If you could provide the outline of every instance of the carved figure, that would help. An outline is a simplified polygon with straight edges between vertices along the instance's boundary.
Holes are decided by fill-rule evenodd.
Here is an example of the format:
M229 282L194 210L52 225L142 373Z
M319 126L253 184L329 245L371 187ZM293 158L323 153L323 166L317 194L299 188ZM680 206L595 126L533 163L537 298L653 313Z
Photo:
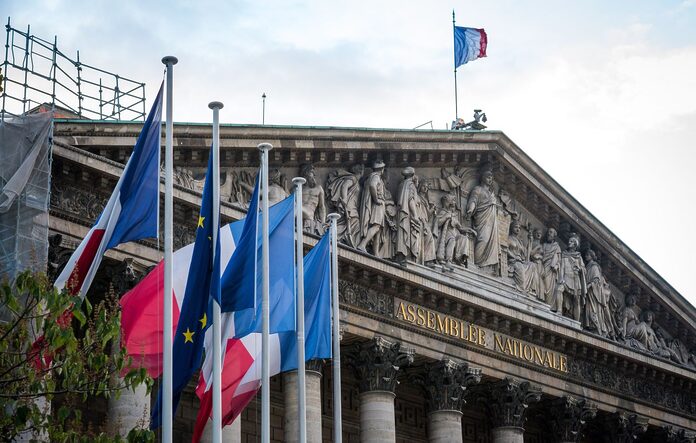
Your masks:
M586 278L586 268L580 252L577 249L580 243L579 237L572 233L568 241L568 246L567 250L562 252L559 273L559 283L556 289L553 303L551 303L551 310L555 312L563 311L563 314L569 316L577 321L581 321L581 314L585 303L585 299L587 291Z
M419 217L420 212L419 207L420 201L416 185L417 179L414 168L410 167L406 167L402 172L403 179L399 187L398 196L398 207L397 228L395 250L395 256L396 260L402 263L409 259L420 260L421 253L422 233L422 229Z
M425 180L421 180L420 176L416 176L418 189L419 208L418 218L422 227L422 262L425 264L432 264L436 259L436 247L433 232L433 226L435 210L435 205L429 200L429 194L430 184Z
M476 232L469 228L464 228L459 221L459 215L455 208L455 196L451 194L445 194L442 198L442 208L437 211L434 224L435 228L434 234L438 239L437 255L437 260L441 265L449 266L454 263L467 266L468 255L470 248L468 235L475 238Z
M302 200L303 222L303 230L319 235L323 235L325 229L326 217L325 194L323 187L317 183L313 165L306 164L302 166L300 173L302 177L306 179L306 185L303 190Z
M480 184L473 188L469 196L466 211L467 218L473 218L472 227L477 233L474 254L475 263L479 266L494 266L499 264L500 257L500 247L498 223L498 202L493 187L493 173L491 169L487 167L482 170Z
M383 236L376 237L384 227L386 222L386 188L383 180L383 176L385 164L381 160L377 160L373 166L373 169L365 181L364 188L361 198L360 213L362 239L356 248L365 252L367 247L371 243L373 252L376 256L381 256L379 251L383 247L382 243L384 240Z
M594 332L604 337L614 339L616 332L616 323L610 305L616 303L611 292L610 288L603 274L595 253L592 249L588 249L585 254L586 270L587 295L582 322L584 328Z
M285 185L285 180L279 169L275 168L269 171L269 186L268 190L269 200L269 205L272 205L281 201L288 197L287 187Z
M326 185L329 200L336 210L341 216L337 223L337 228L338 238L351 247L357 247L360 241L360 214L359 210L361 185L360 182L364 172L364 166L361 164L356 164L351 168L350 172L340 169L330 172Z
M544 268L543 259L544 257L543 246L541 242L542 236L542 231L539 229L534 229L532 233L532 240L530 250L529 258L535 269L533 272L537 275L537 282L532 284L534 291L531 293L536 296L539 301L546 302L545 288L543 279L544 277Z
M544 269L542 277L544 295L544 299L548 304L552 304L556 288L558 284L558 277L561 259L561 249L556 240L557 236L557 231L553 228L547 229L546 241L542 245L541 251L543 255L542 261Z
M248 203L252 195L255 182L255 174L249 171L232 171L230 179L230 201L238 204L245 208L248 207Z
M514 218L510 226L510 232L508 238L508 247L507 251L508 261L508 270L509 276L513 278L518 289L536 297L540 289L540 284L541 276L537 267L536 263L529 261L530 250L519 237L521 230L520 222Z
M667 358L670 357L669 352L661 346L660 341L653 328L654 314L651 310L646 310L639 314L640 310L636 305L636 297L633 293L626 296L625 305L619 312L619 335L624 341L628 345L641 350L651 352Z
M374 251L377 257L389 259L394 256L394 247L396 240L398 209L388 187L388 181L389 177L383 175L385 203L384 205L385 215L385 223L380 229L378 233L378 248Z

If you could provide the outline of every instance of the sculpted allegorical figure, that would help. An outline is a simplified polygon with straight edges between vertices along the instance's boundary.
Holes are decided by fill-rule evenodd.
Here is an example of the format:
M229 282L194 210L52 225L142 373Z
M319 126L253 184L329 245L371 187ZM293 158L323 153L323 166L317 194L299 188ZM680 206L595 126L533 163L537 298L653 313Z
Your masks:
M556 240L557 236L557 230L551 227L547 231L546 240L541 246L541 251L543 255L543 272L542 279L544 295L544 300L551 305L553 301L554 296L558 283L558 277L560 266L562 250Z
M651 310L646 310L639 314L640 310L636 304L636 297L633 293L626 296L625 305L618 313L619 331L619 336L627 344L638 349L651 352L664 357L669 358L669 352L661 346L659 338L653 328L654 314Z
M362 239L356 248L365 252L368 245L372 245L373 254L381 257L380 253L382 246L383 237L378 235L385 225L386 221L386 188L382 177L384 172L385 165L381 160L377 160L373 166L373 170L368 176L365 181L361 199L360 209L361 231Z
M513 219L510 226L510 231L508 239L508 248L507 252L508 258L508 270L509 276L513 278L518 289L537 298L540 288L540 282L541 276L535 262L529 261L529 256L531 252L519 237L521 231L521 227L517 219Z
M319 235L324 234L324 228L326 220L326 216L325 195L323 187L316 182L315 171L312 165L302 165L300 173L302 177L306 179L306 185L303 189L302 201L303 221L303 230Z
M468 258L469 244L469 240L467 233L474 237L476 236L476 232L471 229L462 227L459 215L455 208L455 197L451 194L445 194L442 198L442 208L438 210L435 219L434 228L434 234L437 238L437 261L444 266L449 267L453 263L466 266Z
M562 252L559 273L559 283L555 292L554 301L551 305L551 310L555 312L559 312L563 309L563 314L569 316L577 321L581 321L581 314L585 303L585 299L587 291L586 280L586 271L583 259L581 254L577 249L580 244L579 236L572 233L568 241L568 246L567 250Z
M361 185L360 181L364 172L364 166L361 164L356 164L351 168L350 172L340 169L331 172L327 180L327 191L330 202L341 216L337 223L337 228L338 238L351 247L357 247L360 241L360 214L359 210Z
M493 187L493 173L491 169L487 167L482 170L481 175L480 184L473 188L469 196L466 211L467 218L473 218L472 227L477 233L474 254L474 260L477 265L482 267L499 265L500 256L500 247L498 221L498 202Z
M398 206L397 228L395 250L395 259L402 264L407 260L414 260L418 262L421 256L422 228L419 217L420 212L419 207L420 201L417 189L415 171L413 167L406 167L402 172L403 179L399 187L397 208Z
M539 229L534 229L532 233L532 240L530 250L530 260L536 270L532 271L537 275L536 284L533 283L533 293L539 301L546 302L546 297L543 277L544 279L544 268L543 259L544 257L543 246L541 242L542 236L542 231Z
M422 227L422 262L426 264L432 264L436 259L436 247L433 232L433 217L435 213L435 205L429 200L429 185L426 180L422 180L416 175L418 183L418 197L419 201L418 210L419 208L418 218Z
M275 168L269 171L269 185L268 189L269 201L269 205L272 205L281 201L288 197L289 195L284 184L284 179L279 169Z
M608 284L602 273L601 267L597 261L596 253L592 249L588 249L585 254L585 258L587 275L587 294L585 307L582 321L583 327L600 335L611 339L615 338L617 325L613 314L616 304Z

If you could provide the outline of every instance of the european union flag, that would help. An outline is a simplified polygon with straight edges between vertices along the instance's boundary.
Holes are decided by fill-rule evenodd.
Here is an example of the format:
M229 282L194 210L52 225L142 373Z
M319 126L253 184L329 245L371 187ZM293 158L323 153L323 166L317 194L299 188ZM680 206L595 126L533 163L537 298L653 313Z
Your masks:
M212 247L213 230L220 226L213 226L213 192L212 154L208 166L200 212L196 226L196 235L186 287L173 345L173 407L172 416L175 412L182 392L187 385L191 377L200 367L204 346L204 336L212 317L210 293L219 287L219 254L213 258ZM151 430L161 426L162 412L162 389L160 388L157 402L153 410L151 420Z

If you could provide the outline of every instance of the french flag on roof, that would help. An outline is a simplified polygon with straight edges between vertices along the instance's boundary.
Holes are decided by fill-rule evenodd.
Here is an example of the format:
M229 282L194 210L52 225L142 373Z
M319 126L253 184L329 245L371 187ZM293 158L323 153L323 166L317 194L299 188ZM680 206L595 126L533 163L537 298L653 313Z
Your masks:
M95 276L104 254L107 250L126 242L149 238L156 238L158 234L159 186L159 164L162 100L163 90L161 86L131 155L115 188L105 207L94 225L72 255L53 285L59 290L66 288L72 294L86 294Z
M483 28L473 28L454 26L454 51L455 69L460 66L469 62L486 56L487 42L487 34Z

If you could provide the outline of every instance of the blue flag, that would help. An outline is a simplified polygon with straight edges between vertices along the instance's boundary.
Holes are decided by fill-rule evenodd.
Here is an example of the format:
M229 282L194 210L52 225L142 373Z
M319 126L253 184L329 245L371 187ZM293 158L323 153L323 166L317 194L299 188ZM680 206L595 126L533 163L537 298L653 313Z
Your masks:
M258 180L257 182L241 232L237 238L240 221L230 226L237 246L222 276L221 283L221 311L226 312L235 312L235 337L242 337L250 333L261 331L262 267L262 234L259 228L261 221L258 215ZM294 194L269 208L269 248L270 252L269 265L269 280L270 332L274 333L295 330L294 310L295 306L294 287Z
M219 280L219 254L213 258L212 249L213 230L220 226L213 226L213 194L212 154L208 166L200 212L196 228L196 235L186 287L173 345L173 407L172 416L175 412L182 392L195 372L199 369L203 352L205 332L212 320L210 305L210 292L216 288L215 280ZM152 412L150 429L155 429L161 426L162 414L162 389L160 388L156 405Z
M332 347L331 338L331 288L330 265L330 240L328 232L304 258L305 310L305 360L331 358ZM297 352L297 338L294 332L282 333L280 337L281 355L281 372L298 369Z

